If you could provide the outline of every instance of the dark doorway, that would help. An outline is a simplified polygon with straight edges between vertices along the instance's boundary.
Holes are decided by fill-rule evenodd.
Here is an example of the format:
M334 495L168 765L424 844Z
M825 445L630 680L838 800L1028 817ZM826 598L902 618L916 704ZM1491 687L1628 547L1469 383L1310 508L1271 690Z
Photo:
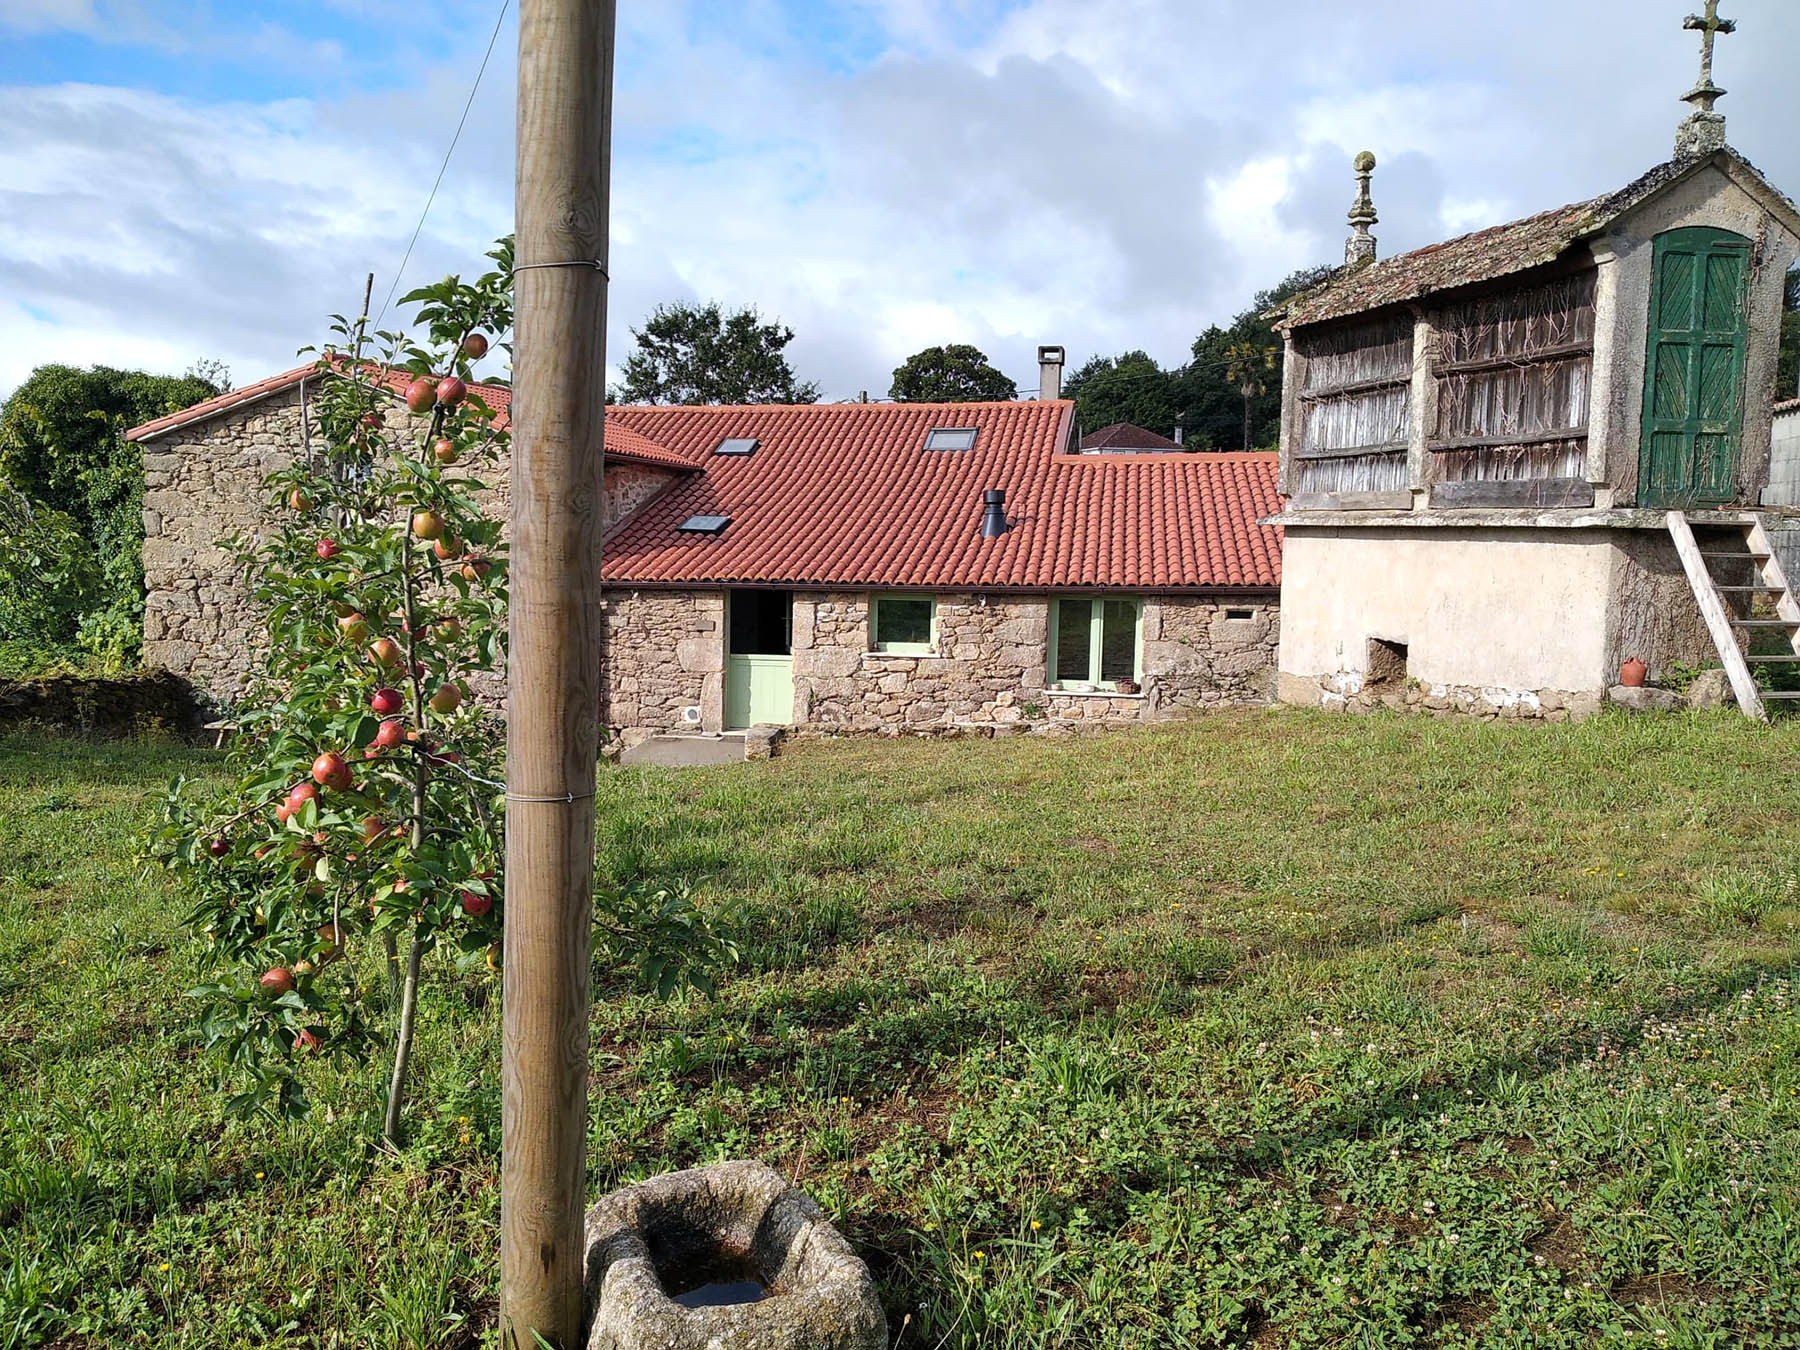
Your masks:
M786 656L791 654L791 597L789 592L770 590L738 590L731 592L729 607L729 654L738 656L761 655Z

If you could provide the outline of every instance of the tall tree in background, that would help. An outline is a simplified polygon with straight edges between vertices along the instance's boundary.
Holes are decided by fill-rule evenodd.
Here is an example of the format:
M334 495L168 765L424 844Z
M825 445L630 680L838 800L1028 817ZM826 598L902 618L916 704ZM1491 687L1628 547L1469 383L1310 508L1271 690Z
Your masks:
M222 393L223 367L212 362L202 372L170 377L96 366L84 371L64 364L39 366L0 407L0 482L11 488L21 511L29 508L40 538L45 530L78 539L88 555L83 566L64 558L52 594L10 620L32 631L0 631L0 638L57 647L76 642L104 664L117 667L134 661L141 640L143 469L139 448L122 440L125 429ZM7 572L28 564L33 552L10 547L1 559Z
M640 328L631 329L637 348L624 359L624 381L609 393L613 402L686 405L764 403L814 403L819 395L816 382L798 382L783 353L795 334L779 322L763 322L753 307L726 312L716 301L703 305L683 303L658 306Z
M1226 368L1225 380L1236 386L1243 400L1243 451L1248 452L1253 449L1252 436L1253 401L1256 396L1268 393L1268 376L1275 368L1278 348L1271 344L1260 344L1248 341L1239 341L1231 344L1225 351Z
M1174 392L1175 375L1164 371L1147 352L1136 350L1113 357L1094 356L1066 379L1062 393L1076 402L1078 423L1083 435L1117 423L1130 423L1166 436L1171 435L1180 411Z
M898 401L915 402L972 402L1011 401L1017 397L1016 383L991 365L983 352L970 344L950 344L927 348L910 357L894 370L889 397Z

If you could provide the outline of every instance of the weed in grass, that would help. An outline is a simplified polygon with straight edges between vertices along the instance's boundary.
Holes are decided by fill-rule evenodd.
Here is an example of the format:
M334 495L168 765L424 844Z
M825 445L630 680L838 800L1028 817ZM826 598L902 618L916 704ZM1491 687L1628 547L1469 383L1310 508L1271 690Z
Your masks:
M1800 886L1800 871L1790 871L1785 876L1777 877L1734 868L1711 872L1701 877L1694 886L1694 893L1706 917L1717 927L1728 929L1736 927L1754 927L1777 909L1794 905Z

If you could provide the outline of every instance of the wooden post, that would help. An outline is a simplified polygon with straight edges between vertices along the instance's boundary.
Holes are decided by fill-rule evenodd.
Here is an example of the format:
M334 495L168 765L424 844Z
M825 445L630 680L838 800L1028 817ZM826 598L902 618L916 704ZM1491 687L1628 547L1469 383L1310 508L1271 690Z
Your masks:
M578 1346L582 1324L586 1103L598 715L602 668L601 548L606 274L593 264L606 260L615 0L522 0L520 7L516 188L515 343L511 509L507 852L502 1083L501 1329L505 1350L536 1350L539 1337L562 1350Z

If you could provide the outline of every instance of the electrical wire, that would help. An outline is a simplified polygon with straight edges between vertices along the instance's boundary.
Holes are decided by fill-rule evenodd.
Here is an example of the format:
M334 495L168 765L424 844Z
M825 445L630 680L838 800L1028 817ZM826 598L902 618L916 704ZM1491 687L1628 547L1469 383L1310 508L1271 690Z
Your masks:
M405 269L442 182L450 160L462 133L484 74L492 55L511 0L503 0L498 17L457 126L449 144L418 222L413 232L386 297L372 327L377 329L396 293Z

